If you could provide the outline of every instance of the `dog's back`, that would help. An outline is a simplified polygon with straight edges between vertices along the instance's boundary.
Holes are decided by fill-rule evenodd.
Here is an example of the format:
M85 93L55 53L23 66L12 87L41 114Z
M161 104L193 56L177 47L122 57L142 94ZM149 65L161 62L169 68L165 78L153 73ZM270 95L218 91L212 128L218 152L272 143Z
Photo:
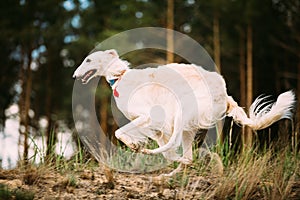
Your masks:
M168 118L163 120L168 120L173 121L174 114L179 108L182 113L182 119L187 126L183 128L190 129L192 122L194 127L209 128L215 124L216 120L220 119L224 114L226 110L226 100L227 94L224 80L218 73L207 71L200 67L194 65L182 64L176 64L174 63L153 68L141 69L132 69L125 73L119 83L117 89L120 96L116 100L119 109L130 119L137 117L130 114L139 115L145 115L150 113L150 109L157 105L162 106Z

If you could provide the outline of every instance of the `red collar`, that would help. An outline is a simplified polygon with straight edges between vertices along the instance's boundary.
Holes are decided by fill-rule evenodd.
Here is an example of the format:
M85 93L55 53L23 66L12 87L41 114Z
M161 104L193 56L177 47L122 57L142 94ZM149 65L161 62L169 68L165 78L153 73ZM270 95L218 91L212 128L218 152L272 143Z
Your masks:
M122 75L128 70L123 70L121 73L114 78L109 80L108 81L113 91L113 95L116 97L119 97L119 94L117 90L118 83L121 79Z

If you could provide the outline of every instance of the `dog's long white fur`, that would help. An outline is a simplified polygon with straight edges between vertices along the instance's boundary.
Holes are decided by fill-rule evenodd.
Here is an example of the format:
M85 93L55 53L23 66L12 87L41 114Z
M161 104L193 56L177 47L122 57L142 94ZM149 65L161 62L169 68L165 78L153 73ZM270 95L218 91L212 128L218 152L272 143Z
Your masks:
M250 107L249 112L249 118L241 107L239 107L230 97L228 102L233 106L229 113L227 115L233 117L234 121L243 125L247 125L254 130L258 130L263 129L269 126L275 122L281 119L286 118L292 118L292 111L295 100L294 92L288 90L287 92L280 94L277 99L275 103L264 102L266 99L266 97L259 97L254 101Z
M231 116L236 123L248 126L255 130L259 130L267 127L279 120L283 118L292 118L292 111L294 107L295 100L295 96L292 91L288 91L279 95L275 103L268 103L265 97L258 97L249 108L249 117L241 107L227 94L225 82L222 76L215 72L209 72L199 66L175 63L162 66L155 69L129 69L127 61L121 60L115 50L108 50L91 53L81 64L74 73L74 77L80 78L85 77L88 81L96 76L104 76L108 81L116 78L117 82L111 87L119 92L115 99L118 107L128 119L132 122L117 130L116 133L117 138L133 149L138 149L141 143L146 142L147 137L157 141L159 148L153 149L141 149L143 153L153 154L162 153L167 159L179 161L186 164L191 163L192 155L188 149L183 149L184 152L189 152L188 155L178 156L175 149L183 143L188 144L193 142L191 138L198 128L207 129L215 125L217 121L226 116ZM161 121L151 118L152 109L157 105L163 107L164 111L158 115L165 115ZM86 76L87 72L97 69L97 72L91 76Z
M260 130L268 127L281 119L285 118L292 119L292 114L291 110L293 109L293 105L295 100L294 94L292 91L288 91L278 96L277 101L274 103L264 104L263 108L261 107L262 103L265 99L264 97L258 98L254 101L250 107L249 112L249 118L243 109L230 97L228 97L228 104L231 104L232 108L227 114L227 116L231 116L235 122L239 124L248 126L254 130ZM181 145L176 142L178 135L174 133L171 137L167 144L163 146L156 149L149 151L145 151L153 154L161 153L166 151L176 146ZM176 133L176 131L173 132Z

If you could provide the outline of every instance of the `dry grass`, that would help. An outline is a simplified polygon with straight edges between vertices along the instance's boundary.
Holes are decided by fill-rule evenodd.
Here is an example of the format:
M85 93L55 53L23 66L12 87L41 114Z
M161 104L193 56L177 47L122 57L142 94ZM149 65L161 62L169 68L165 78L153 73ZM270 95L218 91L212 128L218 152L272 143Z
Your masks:
M284 150L276 152L269 150L263 153L251 150L249 150L240 154L232 155L229 157L223 156L223 163L226 158L227 167L226 165L222 174L218 172L218 162L203 162L198 163L188 172L189 180L185 187L181 185L181 193L177 195L177 199L190 199L194 198L201 199L227 199L246 200L251 199L255 200L262 199L269 200L300 199L300 155L289 150ZM182 175L182 182L186 182L186 174ZM206 171L201 175L198 171Z
M195 156L195 161L193 165L186 168L180 173L159 185L153 184L151 177L154 177L163 172L159 172L144 174L133 174L113 172L105 167L99 167L97 163L89 161L85 163L81 160L75 159L69 161L61 160L58 162L43 164L39 166L30 165L26 167L22 166L17 169L11 170L0 170L0 197L9 197L14 198L27 195L26 199L41 199L50 195L62 199L67 198L78 199L83 198L94 199L92 198L127 199L133 197L136 199L181 199L244 200L248 199L261 200L300 199L300 154L289 149L275 150L268 149L264 152L253 150L249 150L235 155L224 146L203 157ZM162 171L171 171L175 164Z
M227 167L225 174L219 180L219 184L216 185L211 195L212 196L218 199L249 199L253 199L256 195L259 190L259 185L262 177L265 172L266 166L269 160L269 156L267 155L262 157L256 158L249 155L246 155L239 157L236 163L232 163L228 169Z

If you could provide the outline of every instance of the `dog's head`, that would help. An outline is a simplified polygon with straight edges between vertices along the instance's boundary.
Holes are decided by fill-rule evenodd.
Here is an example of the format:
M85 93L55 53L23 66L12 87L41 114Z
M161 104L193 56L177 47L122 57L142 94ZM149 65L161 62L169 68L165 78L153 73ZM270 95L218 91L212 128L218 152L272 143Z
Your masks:
M76 70L73 75L73 78L81 79L82 83L86 84L87 83L93 78L97 76L106 76L110 74L109 68L110 68L114 61L115 61L119 58L118 53L114 50L107 50L105 51L98 51L91 54L86 57L81 64Z

